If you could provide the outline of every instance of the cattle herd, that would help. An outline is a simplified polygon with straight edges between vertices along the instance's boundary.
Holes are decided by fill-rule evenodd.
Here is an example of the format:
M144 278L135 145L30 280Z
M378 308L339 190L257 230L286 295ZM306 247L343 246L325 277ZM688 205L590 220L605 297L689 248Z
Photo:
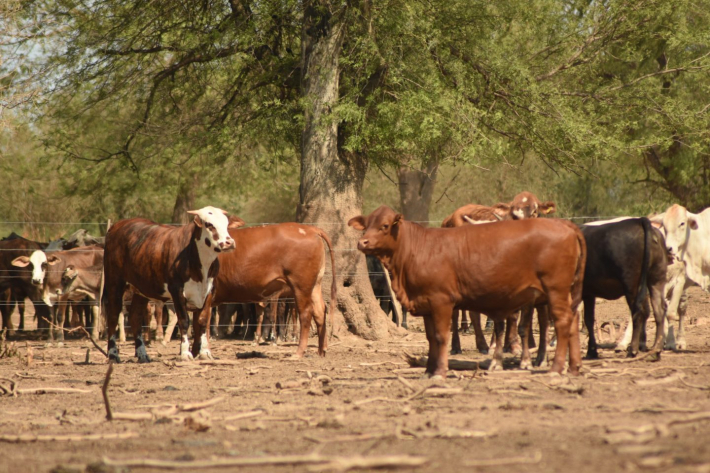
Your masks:
M443 221L442 228L426 228L383 205L368 215L353 216L346 224L362 234L356 248L386 269L391 292L410 315L422 316L429 346L426 376L446 376L449 351L460 354L459 319L469 317L479 352L490 350L481 326L481 313L493 320L491 370L502 369L505 349L520 355L520 369L547 365L548 325L554 326L556 345L550 371L578 374L582 364L579 308L584 307L584 321L589 337L586 358L598 358L598 347L595 335L595 298L627 300L631 320L620 346L634 357L645 345L645 323L653 309L657 333L649 351L688 348L684 337L685 289L694 284L707 291L710 269L710 209L695 215L678 204L653 217L622 217L578 226L561 218L537 218L557 211L554 202L542 202L530 192L522 192L510 202L489 207L476 204L464 205ZM31 299L39 327L47 331L49 341L63 342L68 308L73 304L76 310L69 325L91 325L93 338L99 339L104 325L110 361L120 362L116 334L126 305L135 344L135 355L139 362L149 362L144 331L154 313L161 331L165 304L170 305L176 315L182 359L211 358L209 342L213 308L236 303L263 303L284 298L291 299L301 327L295 358L305 354L312 321L318 338L318 355L326 355L326 317L337 301L337 277L331 239L318 227L295 223L242 228L244 221L212 206L192 211L193 220L185 226L162 225L142 218L123 219L110 228L104 238L92 238L83 231L53 243L34 242L13 234L0 241L0 283L2 327L12 330L11 315L17 306L20 312L19 330L24 330L24 300ZM327 307L322 286L329 252L333 275ZM538 313L539 341L532 337L533 314ZM668 338L669 321L678 319L678 331ZM538 350L534 362L529 351L537 342ZM187 337L192 313L192 347Z

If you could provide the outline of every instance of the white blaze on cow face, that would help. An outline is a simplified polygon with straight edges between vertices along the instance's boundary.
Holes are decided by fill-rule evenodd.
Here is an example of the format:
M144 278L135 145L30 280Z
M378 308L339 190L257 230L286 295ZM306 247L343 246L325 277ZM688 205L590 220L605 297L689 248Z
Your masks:
M198 210L187 212L195 216L195 224L202 229L198 243L198 248L202 250L204 246L213 252L232 251L235 246L234 241L229 234L228 229L230 223L224 210L209 206Z
M661 220L666 237L666 245L669 252L677 261L682 260L682 254L684 253L691 230L698 230L698 225L696 215L689 212L682 206L675 204L662 215L652 219L655 221Z

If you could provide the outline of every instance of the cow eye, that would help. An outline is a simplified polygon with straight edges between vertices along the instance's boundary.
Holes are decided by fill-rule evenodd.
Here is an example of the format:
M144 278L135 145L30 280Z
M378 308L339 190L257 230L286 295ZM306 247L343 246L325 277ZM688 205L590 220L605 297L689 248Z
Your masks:
M389 226L390 225L386 224L382 226L382 230L385 231L387 231L389 227Z
M683 227L685 224L685 222L681 222L679 226L679 227Z

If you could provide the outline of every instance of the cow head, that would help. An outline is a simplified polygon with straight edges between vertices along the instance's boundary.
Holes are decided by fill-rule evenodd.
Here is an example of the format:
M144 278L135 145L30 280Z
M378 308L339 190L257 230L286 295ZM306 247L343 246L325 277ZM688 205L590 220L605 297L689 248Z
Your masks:
M662 225L668 252L678 261L682 261L682 254L686 247L690 232L698 229L698 221L696 216L680 205L674 204L665 213L654 216L649 219L654 223L659 223Z
M383 255L391 252L396 249L397 243L397 237L399 230L399 225L403 220L402 214L397 213L387 206L383 205L367 216L352 217L347 224L357 230L364 230L364 235L358 240L358 249L366 254L376 255Z
M548 214L556 212L556 206L554 202L542 202L532 193L525 191L525 192L518 193L510 204L511 213L514 219L536 218L541 214Z
M199 249L202 245L213 249L216 253L230 251L235 248L235 243L228 231L231 228L237 228L241 224L234 222L230 222L226 211L213 207L209 206L201 209L188 211L189 214L194 215L194 222L196 226L200 230L198 235L195 239ZM244 223L239 219L240 222Z
M79 273L74 265L68 265L62 275L61 282L61 289L58 289L57 292L63 294L67 294L71 292L71 288Z
M48 257L43 250L35 250L29 257L25 256L21 256L14 259L11 264L17 267L27 268L31 273L31 281L33 285L38 287L43 285L46 273L50 265L54 265L61 261L60 258L53 255Z

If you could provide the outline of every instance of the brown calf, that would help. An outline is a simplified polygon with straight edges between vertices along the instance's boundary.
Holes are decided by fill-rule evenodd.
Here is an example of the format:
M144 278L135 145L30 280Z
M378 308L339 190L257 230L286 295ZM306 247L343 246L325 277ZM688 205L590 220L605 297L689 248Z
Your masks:
M334 258L329 237L320 228L294 223L245 228L229 232L240 249L239 253L219 255L220 270L215 283L215 294L211 304L255 302L265 301L275 296L294 298L300 321L301 329L299 344L295 356L302 357L306 351L311 320L315 320L318 336L318 353L323 357L326 351L325 304L322 294L321 284L325 269L325 245L330 252L331 264L334 270ZM334 273L331 288L331 308L336 300L336 278ZM202 313L209 316L210 305L206 304Z
M471 225L450 229L423 228L418 224L406 221L389 207L382 206L368 216L356 216L347 224L365 233L358 243L359 251L377 256L392 274L392 285L398 299L412 314L423 316L429 345L429 358L426 373L431 376L445 376L448 365L448 345L452 310L456 308L487 313L500 322L525 305L549 305L558 338L558 343L551 371L563 371L566 355L569 350L569 371L577 375L581 366L577 307L581 301L586 249L584 239L578 227L564 220L532 219L488 225ZM502 368L503 339L500 330L491 369ZM529 351L522 356L529 360Z

